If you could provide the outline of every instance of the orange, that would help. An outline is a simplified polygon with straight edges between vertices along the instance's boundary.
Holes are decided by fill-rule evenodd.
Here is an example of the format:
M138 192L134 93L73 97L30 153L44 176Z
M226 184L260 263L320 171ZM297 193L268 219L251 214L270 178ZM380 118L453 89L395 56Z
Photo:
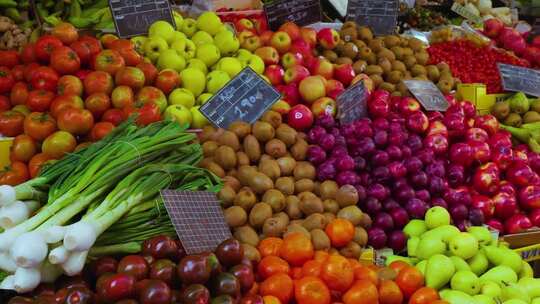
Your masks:
M397 260L389 264L388 267L392 269L397 273L399 273L402 269L410 266L409 264L403 261Z
M258 274L260 275L263 280L275 274L279 273L283 273L288 274L290 270L288 263L284 260L276 256L265 256L259 263L257 267Z
M266 304L281 304L281 301L277 298L273 296L264 296L263 299L263 303Z
M260 284L260 295L265 296L273 296L279 299L280 303L289 303L289 301L292 297L294 292L294 286L293 281L287 274L279 273L271 276L265 280Z
M301 266L307 261L313 258L314 252L313 246L311 240L301 233L299 232L288 234L284 239L283 243L280 249L280 256L290 264L293 266Z
M319 276L321 272L322 262L315 260L311 260L307 262L302 266L302 275L303 277L308 276L312 276L319 277Z
M257 248L258 249L261 256L262 257L268 256L270 255L279 256L279 254L283 241L281 238L273 237L270 237L263 239L259 244Z
M353 240L355 231L354 225L349 221L345 219L341 219L337 218L339 219L335 219L326 226L325 231L330 239L333 246L338 247L342 247L346 245Z
M379 297L377 288L372 282L365 280L360 280L355 282L351 288L344 294L342 299L345 304L377 304L379 303L378 299Z
M352 285L354 278L354 273L350 265L348 260L342 256L336 255L330 255L325 262L322 263L320 276L322 280L324 280L330 289L337 291L344 292Z
M388 280L381 280L378 288L379 300L379 304L401 304L403 301L403 295L398 285L394 281Z
M377 271L372 267L361 265L354 269L354 274L355 280L367 280L371 282L375 285L377 286L379 284L379 280Z
M440 299L437 290L434 289L429 287L421 287L413 293L409 300L409 304L429 304L434 302L435 301Z
M419 270L414 267L409 266L401 270L398 274L395 281L398 285L406 298L410 298L413 294L416 291L420 288L424 286L424 278L422 274Z
M331 300L330 292L328 288L324 282L320 279L316 277L312 276L307 276L300 279L295 282L295 297L297 304L329 304Z

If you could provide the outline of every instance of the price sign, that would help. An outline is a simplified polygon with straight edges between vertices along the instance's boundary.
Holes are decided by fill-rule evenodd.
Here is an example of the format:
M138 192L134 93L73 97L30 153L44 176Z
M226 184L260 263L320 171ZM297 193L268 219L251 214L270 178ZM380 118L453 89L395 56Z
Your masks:
M359 119L367 116L367 99L368 95L364 85L363 81L359 81L339 95L336 100L338 108L338 117L341 123L346 124L353 122Z
M285 22L290 21L295 23L300 26L303 26L322 21L320 0L277 0L264 5L264 9L270 28L275 31Z
M446 111L449 106L448 102L436 85L432 81L414 80L405 80L404 82L407 87L412 94L417 98L424 108L428 111Z
M0 290L0 303L8 303L10 299L16 296L17 294L17 292L13 290L1 289Z
M117 33L122 38L132 37L133 36L144 35L148 33L148 29L153 22L160 20L164 20L170 23L174 26L175 25L169 2L168 0L109 0L109 4L113 17Z
M501 77L504 90L509 91L520 91L533 96L540 97L540 71L538 70L505 64L498 63L499 72Z
M458 3L459 2L454 2L454 3L450 9L459 15L477 24L483 24L483 21L481 17L468 9L464 6Z
M230 81L200 108L201 113L210 121L215 125L221 128L227 128L233 121L242 121L250 123L254 123L264 112L280 99L281 94L250 68L248 66Z
M397 26L397 20L399 4L399 0L349 0L347 8L347 20L355 21L356 23L370 27L376 35L385 35L394 33Z

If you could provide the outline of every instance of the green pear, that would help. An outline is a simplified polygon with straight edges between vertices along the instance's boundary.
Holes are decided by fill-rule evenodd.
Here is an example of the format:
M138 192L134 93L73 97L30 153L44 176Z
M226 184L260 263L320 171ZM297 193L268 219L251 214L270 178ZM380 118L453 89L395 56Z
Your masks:
M411 237L416 236L414 237L419 237L427 231L426 223L422 220L417 219L413 219L404 227L403 231L406 235L407 237Z
M502 265L510 267L515 273L519 273L522 267L522 259L520 255L516 252L510 249L505 247L486 246L482 249L486 255L488 259L493 265L498 266Z
M448 242L450 238L460 233L459 229L456 227L452 225L444 225L433 229L426 232L422 235L423 237L432 236L437 236L442 240L445 242Z
M523 92L517 92L508 99L506 100L509 102L510 106L512 112L515 112L519 114L523 114L529 111L530 106L529 101L526 96Z
M518 285L528 294L530 298L539 298L540 296L540 279L530 278L523 278L518 281Z
M408 239L407 244L407 250L408 256L416 256L417 249L420 242L420 238L418 237L412 237Z
M529 304L540 304L540 297L532 299L531 303Z
M441 298L442 299L450 303L451 304L475 304L473 297L463 292L455 290L446 289L446 290L441 291L439 294Z
M513 299L506 301L502 302L502 304L529 304L529 302L526 302L522 300L518 299Z
M387 266L391 264L392 262L397 261L401 261L405 262L410 265L414 265L413 261L411 258L395 255L389 255L388 257L387 255L385 262L385 266Z
M460 257L464 259L468 259L474 256L478 251L478 242L476 238L472 235L468 233L464 232L460 232L460 233L456 235L449 239L449 249L452 254Z
M432 229L445 225L449 225L450 223L450 215L448 211L444 208L439 206L436 206L431 208L426 212L425 217L425 222L426 226L428 229Z
M470 295L475 295L479 293L481 288L480 287L480 281L476 274L471 271L466 270L462 270L457 272L451 277L450 285L453 290L458 290L466 293Z
M501 294L501 289L500 285L492 281L482 281L481 279L481 294L485 295L489 297L494 298L499 297Z
M426 269L426 268L428 260L423 260L419 262L414 266L422 273L425 277Z
M478 294L478 295L473 296L474 301L478 304L496 304L495 300L491 297L482 294Z
M477 275L481 275L488 269L489 263L488 259L482 251L479 251L476 255L468 260L467 261L470 267L471 271L472 271Z
M480 226L472 226L467 229L467 231L475 237L478 241L479 245L490 245L492 241L492 239L491 232L486 227Z
M520 279L525 278L533 278L534 276L534 271L529 263L522 261L522 267L519 273L518 272L518 276Z
M511 268L507 266L497 266L492 268L479 277L483 281L491 281L495 282L501 286L503 286L503 282L510 283L517 283L517 276L515 272Z
M468 265L466 261L459 257L455 256L451 256L450 258L452 261L456 270L456 271L467 270L471 270L470 266Z
M521 287L520 285L514 283L505 284L507 285L502 288L500 299L503 301L505 301L513 299L517 299L522 300L528 303L530 302L530 298L526 290Z
M446 250L446 244L439 238L435 236L421 237L417 247L415 251L418 258L422 260L423 259L428 259L432 256L436 254L444 254Z
M449 257L441 254L435 254L429 258L426 267L425 274L425 278L426 286L434 288L438 290L448 283L454 274L455 270L452 262Z

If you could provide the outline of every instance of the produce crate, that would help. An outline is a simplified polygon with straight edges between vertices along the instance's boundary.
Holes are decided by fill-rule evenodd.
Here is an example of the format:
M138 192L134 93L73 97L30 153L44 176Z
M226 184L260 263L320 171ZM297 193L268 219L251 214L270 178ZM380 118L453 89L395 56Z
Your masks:
M524 260L528 262L533 261L540 260L540 229L536 228L521 233L506 235L501 240L509 244L510 248L519 253Z
M497 102L506 99L510 94L487 94L487 89L485 84L474 83L472 84L458 84L456 97L460 100L466 100L472 102L476 106L478 114L489 114L491 111L491 107Z
M10 148L12 144L13 140L13 138L0 138L0 168L2 168L10 164L10 160L9 158L10 152Z

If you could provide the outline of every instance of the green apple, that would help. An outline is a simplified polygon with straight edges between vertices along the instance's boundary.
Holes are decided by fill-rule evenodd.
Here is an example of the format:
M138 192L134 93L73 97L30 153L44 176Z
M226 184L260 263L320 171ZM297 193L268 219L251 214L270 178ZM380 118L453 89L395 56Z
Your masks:
M491 244L492 241L492 237L490 232L489 229L483 226L470 226L472 227L468 227L467 232L468 232L474 236L478 241L479 245L487 245Z
M164 113L165 120L166 119L176 121L180 123L181 124L186 124L190 125L192 121L192 118L191 111L183 105L178 104L176 105L171 105L167 107Z
M214 43L214 40L212 36L206 32L204 31L197 31L191 38L191 39L195 44L197 46L207 43L211 44Z
M175 88L169 95L168 100L170 105L175 105L179 104L184 106L189 109L195 105L195 97L192 92L187 89L183 88Z
M470 295L475 295L479 293L481 288L480 287L480 283L479 279L476 274L470 271L466 270L460 270L455 273L451 279L450 285L453 290L458 290L466 293Z
M492 298L488 296L481 294L476 294L478 295L474 295L473 298L476 302L476 304L496 304L495 300Z
M196 25L199 29L208 33L213 36L217 34L222 28L220 27L223 25L221 20L218 15L214 12L211 11L207 11L203 13L197 18Z
M468 259L472 257L477 254L478 250L478 242L476 238L472 235L468 233L464 232L460 232L460 233L452 237L449 241L449 249L452 254L460 257L464 259Z
M239 49L236 54L235 56L241 63L244 68L247 64L247 63L253 54L248 50L244 49Z
M222 57L218 62L216 67L217 69L225 72L232 78L234 78L237 74L241 72L242 68L242 64L241 63L237 58L231 57Z
M203 93L205 89L206 83L206 78L203 72L197 69L191 68L187 68L180 72L180 76L182 83L182 87L183 87L191 91L195 97L196 97Z
M449 225L450 223L450 215L448 211L444 208L439 206L436 206L431 208L427 211L425 215L425 219L426 227L429 229L433 229L440 226L445 225Z
M183 57L184 57L183 54L185 51L187 43L188 38L180 38L176 40L170 45L170 49L174 49L177 53Z
M480 289L481 294L494 298L499 297L501 293L501 288L497 283L492 281L487 280L485 281L481 281L481 291Z
M212 98L213 96L213 94L209 93L203 93L197 97L197 103L198 105L202 105Z
M446 250L446 245L440 238L436 237L421 237L416 250L416 254L419 259L427 259L436 254L444 254Z
M132 37L130 40L134 45L137 52L142 53L144 53L144 45L147 39L147 37L143 36L135 36L137 37Z
M190 109L192 117L192 122L191 127L194 128L199 129L209 124L209 122L205 116L199 111L200 106L195 106Z
M220 90L225 84L229 82L231 78L229 76L226 72L220 70L216 70L211 72L206 76L207 84L206 83L207 88L207 92L214 94Z
M204 44L199 46L198 45L196 52L196 58L197 58L203 61L207 66L208 67L210 67L216 63L220 58L221 54L220 55L220 50L213 44Z
M197 69L201 71L206 75L208 73L208 69L205 63L201 60L196 58L191 58L193 59L189 59L188 62L187 67L189 68L193 68Z
M412 219L405 226L403 230L407 237L419 237L426 232L427 228L425 222L422 220L416 219Z
M184 21L184 19L182 15L178 12L174 10L173 11L173 17L175 22L176 28L176 29L180 29L181 28Z
M157 61L157 67L159 70L168 69L172 69L178 72L180 72L185 68L186 64L185 59L179 55L177 51L173 49L167 49L160 54Z
M265 69L265 65L263 61L259 56L253 55L252 55L247 62L247 66L248 66L254 70L257 74L261 75L263 74Z
M181 39L188 39L186 35L182 32L178 31L175 31L173 40L173 44L176 40L177 41Z
M171 24L167 22L162 20L159 20L155 22L149 27L148 37L160 37L164 39L168 43L172 43L173 41L175 29L174 28Z
M181 32L182 32L188 37L192 37L195 33L197 31L197 27L196 22L194 19L190 18L186 18L182 24Z
M161 38L163 37L154 36L149 38L145 41L144 47L144 51L145 55L146 56L153 62L155 62L158 58L160 54L164 51L168 49L168 45L165 39Z
M220 52L225 56L231 56L239 50L240 44L239 40L235 37L234 33L232 33L229 31L223 31L214 36L214 41L215 45L219 48Z
M455 273L455 269L452 262L449 257L441 254L435 254L429 258L426 266L425 275L425 280L426 286L439 290L448 283L454 274Z

